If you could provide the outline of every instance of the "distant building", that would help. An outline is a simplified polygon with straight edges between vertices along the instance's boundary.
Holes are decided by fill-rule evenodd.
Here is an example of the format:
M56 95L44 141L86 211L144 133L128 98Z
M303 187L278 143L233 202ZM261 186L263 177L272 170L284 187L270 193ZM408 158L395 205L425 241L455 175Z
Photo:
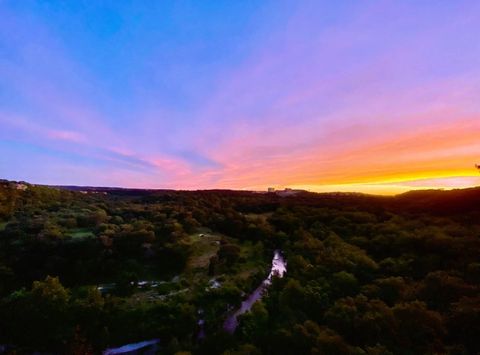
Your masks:
M266 190L270 193L271 193L275 192L275 188L274 187L270 187Z

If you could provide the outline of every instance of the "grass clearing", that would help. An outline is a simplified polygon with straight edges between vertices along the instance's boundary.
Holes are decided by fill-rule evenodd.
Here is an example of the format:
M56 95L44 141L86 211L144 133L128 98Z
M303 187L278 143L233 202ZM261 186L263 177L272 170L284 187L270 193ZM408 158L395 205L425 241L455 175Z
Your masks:
M188 237L187 243L191 245L192 249L192 253L187 263L187 271L193 272L208 269L210 258L216 254L219 248L219 244L221 236L213 234L196 233Z
M249 241L245 241L241 242L237 239L228 237L220 234L198 232L187 237L182 241L190 245L191 249L191 254L188 260L184 275L192 284L201 285L206 284L213 279L220 281L221 285L231 282L238 283L243 286L245 292L249 292L251 287L249 280L256 274L265 272L265 276L268 274L269 262L265 259L264 250L262 243L256 243ZM208 276L208 270L211 257L215 256L220 248L220 240L224 239L227 243L236 245L240 248L239 259L229 271L222 270L214 276Z
M65 234L75 239L86 238L94 238L95 236L95 234L91 231L87 229L72 229Z

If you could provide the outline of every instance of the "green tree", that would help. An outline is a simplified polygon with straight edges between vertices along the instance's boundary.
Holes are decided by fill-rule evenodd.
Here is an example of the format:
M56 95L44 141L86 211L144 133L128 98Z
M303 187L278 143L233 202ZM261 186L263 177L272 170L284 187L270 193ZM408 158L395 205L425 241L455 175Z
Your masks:
M439 351L433 347L438 345L445 334L445 330L442 317L439 313L428 309L425 303L417 301L399 304L392 308L398 327L398 331L401 347L417 353L425 353Z
M359 289L359 285L358 281L354 275L345 271L343 271L333 274L332 281L332 287L334 291L337 298L348 296L352 296L356 294Z

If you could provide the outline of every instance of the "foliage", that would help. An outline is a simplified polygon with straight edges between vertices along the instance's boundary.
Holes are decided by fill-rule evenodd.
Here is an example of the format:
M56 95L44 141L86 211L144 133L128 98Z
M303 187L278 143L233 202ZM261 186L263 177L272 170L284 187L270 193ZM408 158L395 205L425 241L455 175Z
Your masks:
M17 352L97 353L106 348L149 339L161 339L162 353L223 354L406 354L436 353L473 354L480 352L477 337L480 326L480 189L413 192L393 197L379 197L356 194L322 194L300 193L290 197L237 191L154 191L111 189L66 190L26 184L27 188L18 190L14 182L1 181L0 189L0 344L9 344ZM222 332L222 324L227 316L268 275L272 252L281 248L288 261L288 271L284 279L275 278L260 302L239 318L240 324L233 336ZM205 322L206 339L197 340L199 319Z

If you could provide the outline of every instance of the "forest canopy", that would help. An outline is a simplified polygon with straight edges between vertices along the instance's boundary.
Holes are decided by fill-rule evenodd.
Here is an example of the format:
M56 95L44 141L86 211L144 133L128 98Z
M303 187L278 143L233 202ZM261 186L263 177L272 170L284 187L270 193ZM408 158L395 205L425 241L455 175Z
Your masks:
M160 353L231 354L421 354L429 353L475 354L480 351L477 339L480 320L480 188L446 191L416 191L392 197L383 197L359 194L319 194L302 192L289 196L241 191L184 191L46 187L20 182L0 181L0 345L6 352L97 353L109 347L151 339L160 339ZM273 252L280 249L288 262L288 270L283 278L275 278L261 300L239 318L239 326L233 334L223 331L225 318L268 276Z

